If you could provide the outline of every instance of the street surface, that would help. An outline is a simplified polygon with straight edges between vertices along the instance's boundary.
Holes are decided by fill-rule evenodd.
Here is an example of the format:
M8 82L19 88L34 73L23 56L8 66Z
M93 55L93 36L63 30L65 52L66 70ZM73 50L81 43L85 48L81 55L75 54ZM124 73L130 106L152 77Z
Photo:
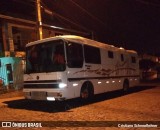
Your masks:
M0 121L17 121L15 122L22 121L35 121L39 122L46 121L160 121L160 83L155 83L153 84L145 84L138 86L133 89L131 89L129 93L125 95L119 91L115 92L107 93L95 96L94 100L89 103L80 103L78 99L71 100L63 102L56 102L36 101L32 101L26 100L22 97L14 97L6 99L6 95L0 95ZM98 130L109 129L120 129L117 127L83 127L80 125L82 127L55 127L47 128L45 127L41 129L64 129L94 129ZM122 129L135 129L133 130L142 129L147 129L145 128L119 128ZM22 129L26 129L24 128L11 128L16 130ZM146 128L149 129L160 129L160 128ZM28 128L31 129L39 129L41 128ZM2 128L5 129L9 128ZM19 94L16 95L19 96Z

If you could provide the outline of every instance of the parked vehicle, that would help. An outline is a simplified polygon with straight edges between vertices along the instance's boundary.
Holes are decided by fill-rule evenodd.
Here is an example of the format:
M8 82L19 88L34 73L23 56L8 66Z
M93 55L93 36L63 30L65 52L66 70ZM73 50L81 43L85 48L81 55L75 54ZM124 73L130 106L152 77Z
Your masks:
M139 81L139 64L138 59L137 52L132 50L126 50L122 48L118 48L111 45L106 44L78 36L67 35L65 36L61 36L53 37L33 42L26 45L26 73L24 76L24 91L26 99L45 100L53 100L51 101L60 100L64 100L79 97L83 99L88 99L92 97L96 94L122 89L126 92L129 87L135 86ZM56 55L59 55L59 60L55 60Z

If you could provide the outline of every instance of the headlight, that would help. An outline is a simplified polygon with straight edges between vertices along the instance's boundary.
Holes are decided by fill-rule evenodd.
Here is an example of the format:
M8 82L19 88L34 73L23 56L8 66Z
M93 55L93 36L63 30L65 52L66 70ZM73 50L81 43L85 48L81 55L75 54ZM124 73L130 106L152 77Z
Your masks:
M59 86L59 88L64 88L68 85L64 83L60 83Z

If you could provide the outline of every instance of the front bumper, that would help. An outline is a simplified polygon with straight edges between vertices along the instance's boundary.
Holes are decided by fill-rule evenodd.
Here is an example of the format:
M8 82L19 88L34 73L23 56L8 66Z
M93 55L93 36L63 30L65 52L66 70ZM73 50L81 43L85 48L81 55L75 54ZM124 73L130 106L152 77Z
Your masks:
M52 92L38 91L31 91L29 92L24 92L24 95L26 99L39 100L55 101L61 101L65 100L65 96L64 98L61 92Z

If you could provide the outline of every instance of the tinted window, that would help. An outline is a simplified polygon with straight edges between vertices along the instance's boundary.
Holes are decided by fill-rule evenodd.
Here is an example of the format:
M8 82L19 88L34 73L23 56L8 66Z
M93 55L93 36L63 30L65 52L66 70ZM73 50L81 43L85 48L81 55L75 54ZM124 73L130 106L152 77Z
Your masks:
M114 58L113 52L112 51L108 51L108 57L110 58Z
M136 58L132 56L131 58L131 62L134 63L136 63Z
M101 64L101 61L100 52L99 48L92 47L90 46L84 45L85 60L86 63L100 64Z
M69 44L68 42L66 47L67 47L66 51L67 49L67 59L68 67L71 68L82 68L83 64L83 56L82 45L81 44L69 42Z
M125 55L121 54L121 61L124 61L124 56Z

